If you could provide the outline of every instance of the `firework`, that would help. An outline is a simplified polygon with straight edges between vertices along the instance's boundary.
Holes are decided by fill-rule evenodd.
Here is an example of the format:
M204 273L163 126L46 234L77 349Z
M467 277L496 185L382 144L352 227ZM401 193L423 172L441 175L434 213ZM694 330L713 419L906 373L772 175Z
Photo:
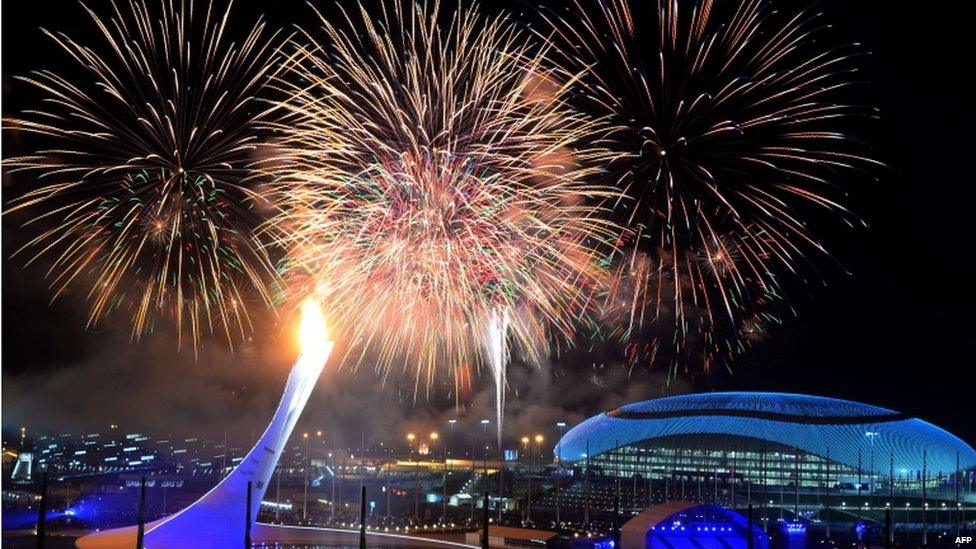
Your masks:
M594 169L582 167L600 152L572 153L571 146L593 128L593 123L564 105L565 86L555 86L540 53L532 53L530 37L505 18L485 18L473 9L444 10L437 3L418 5L393 2L374 17L361 8L332 21L322 17L325 39L305 37L281 83L291 98L284 103L286 122L277 126L281 154L271 161L281 215L269 225L278 242L289 251L289 278L315 290L334 315L330 323L385 372L395 365L414 365L418 387L428 387L438 375L473 363L491 367L498 385L500 410L509 339L531 354L546 347L549 336L570 336L589 296L588 284L599 275L597 249L615 234L591 203L612 196L612 188L582 182Z
M84 7L101 40L90 47L60 33L45 32L79 68L79 74L64 75L42 69L20 79L43 96L43 109L27 111L19 118L7 120L7 125L36 136L43 145L37 153L7 160L10 167L36 177L37 185L13 200L8 211L25 210L38 234L20 251L31 254L30 263L45 256L51 260L48 276L56 296L75 286L87 286L91 325L114 308L125 308L132 318L134 338L153 328L157 317L168 316L176 321L181 341L187 329L195 347L204 331L224 333L229 341L250 329L248 304L271 299L265 286L275 273L254 232L260 222L259 201L250 169L261 113L253 99L267 83L276 64L279 39L258 21L238 43L224 32L231 6L221 8L208 2L203 13L193 13L193 3L162 1L157 5L132 0L126 6L114 3L108 18Z
M632 7L626 0L576 1L568 13L543 12L555 62L575 78L573 104L608 121L603 141L613 152L607 175L626 197L617 204L615 214L628 228L619 246L625 252L609 262L617 280L609 287L604 318L616 321L610 331L630 343L630 359L641 362L666 357L673 365L697 362L708 368L716 358L729 357L756 338L743 336L742 325L756 318L774 318L768 309L779 302L784 272L802 278L811 251L825 251L804 219L818 209L852 224L859 220L841 205L842 191L835 186L839 173L861 171L874 164L844 131L848 119L874 116L874 110L840 102L841 91L851 85L859 49L855 45L826 50L816 42L823 28L816 14L804 13L782 18L764 1L731 2L658 0Z

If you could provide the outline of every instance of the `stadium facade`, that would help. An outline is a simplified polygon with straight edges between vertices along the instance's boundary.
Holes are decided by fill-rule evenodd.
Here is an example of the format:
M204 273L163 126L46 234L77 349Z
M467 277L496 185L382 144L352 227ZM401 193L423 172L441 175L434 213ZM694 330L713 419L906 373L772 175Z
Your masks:
M554 448L558 459L611 476L678 482L730 486L732 492L786 485L800 491L842 490L905 494L921 490L924 485L931 493L958 493L958 487L971 485L976 469L976 450L956 436L928 422L885 408L833 398L793 394L753 392L731 392L682 395L632 403L590 418L567 432Z

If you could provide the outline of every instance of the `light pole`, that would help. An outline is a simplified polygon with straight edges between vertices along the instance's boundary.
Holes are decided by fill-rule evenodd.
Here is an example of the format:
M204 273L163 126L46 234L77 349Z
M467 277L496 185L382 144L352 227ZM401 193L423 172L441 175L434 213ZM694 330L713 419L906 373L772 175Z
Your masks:
M302 516L303 522L307 522L308 485L309 481L308 475L308 471L310 463L309 448L309 432L304 432L302 436L304 443L305 462L304 469L303 498L303 514Z
M794 466L795 464L794 473L794 520L797 520L799 504L799 494L800 472L801 467L800 464L800 452L796 451L794 454ZM859 465L858 475L860 480L860 463ZM860 498L860 487L858 493Z
M281 467L279 463L277 467L276 482L276 497L275 518L275 522L280 523L280 516L281 502L280 495ZM165 503L164 505L164 515L165 513ZM165 487L164 489L164 495L165 493Z
M419 456L414 455L414 442L416 439L416 435L411 432L406 435L408 446L410 450L410 454L414 457L415 463L413 478L414 498L414 518L415 522L419 520L419 498L418 493L417 478L419 463Z
M227 429L224 429L223 436L223 441L221 461L221 467L220 476L221 478L225 475L227 471L228 443L228 434Z
M471 476L470 487L472 492L472 496L470 499L470 507L471 513L470 522L474 525L475 517L475 507L476 509L475 499L473 493L475 486L474 484L476 472L476 450L477 446L476 435L471 436L471 445L470 462L471 468L470 472Z
M503 502L504 484L505 462L504 451L499 438L498 458L499 456L499 468L497 472L498 480L498 495L499 503L497 506L498 515L497 519L499 524L502 523L504 507Z
M876 472L875 474L874 453L874 440L880 433L872 431L868 431L864 434L870 440L869 460L871 484L869 488L870 492L870 503L869 507L873 508L875 503L874 498Z
M861 510L860 501L862 498L862 450L858 447L857 484L857 493L858 503L857 520L860 521L861 517Z
M316 437L318 438L320 445L324 446L325 442L325 441L324 437L325 433L322 429L317 429L316 432ZM309 468L310 466L310 457L309 459ZM306 482L307 486L308 482Z
M330 514L330 521L335 521L336 501L336 478L337 468L333 460L333 453L328 451L327 455L329 468L331 472L331 485Z
M927 499L927 450L923 450L923 458L921 482L922 500L922 543L923 547L928 546L928 533L927 510L929 506Z
M430 433L429 438L431 443L429 451L430 452L431 460L433 460L435 455L434 450L438 440L440 439L440 434L435 431ZM446 484L446 475L443 480ZM444 515L442 511L442 520L444 519ZM446 453L445 455L445 467L446 465ZM446 505L442 510L446 511Z
M490 424L490 420L484 419L480 422L483 428L484 444L484 458L483 465L484 469L483 488L483 493L487 495L488 491L488 469L487 465L488 449L488 425ZM485 512L487 515L488 509L487 511L488 499L486 495L485 502L486 507Z
M386 510L387 508L386 516L388 520L392 517L391 512L391 472L395 459L392 463L388 461L385 474L386 480Z
M893 453L889 453L889 504L892 505L892 520L894 520L894 509L893 505L894 485L894 460ZM889 529L888 537L889 541L893 541L893 531Z
M347 446L342 454L341 464L338 467L340 474L338 478L337 498L336 507L339 509L340 517L347 505L344 501L344 492L345 488L343 475L348 471L347 465L349 457L349 449Z
M563 436L563 432L567 424L564 422L557 422L556 425L559 431L559 439L557 442L557 475L555 485L556 521L556 529L560 528L561 524L560 509L560 481L559 476L561 473L561 443Z
M530 444L529 448L530 454L530 463L528 479L527 506L526 512L527 522L531 523L531 502L532 492L531 483L535 462L535 453L533 453ZM536 451L539 451L541 444L544 440L543 434L536 434L534 438L536 445Z
M445 524L447 523L447 488L449 460L449 446L453 444L454 428L457 421L455 418L448 421L450 428L450 437L445 441L444 448L444 466L442 500L442 513Z
M825 528L826 538L830 540L830 500L831 490L830 467L831 462L830 455L830 449L828 446L826 453L826 477L825 481L826 487L826 495L825 500L826 506L825 521Z
M531 440L528 436L522 435L521 442L523 446L523 450L526 457L530 457L531 452L530 449ZM526 473L526 482L527 484L526 488L527 502L530 501L531 495L531 473L530 471ZM528 513L526 512L522 514L523 516L523 520L527 522L528 518ZM526 506L528 508L528 502Z
M956 513L954 517L956 529L956 537L960 537L961 533L961 526L962 522L960 519L961 504L960 506L960 485L962 480L961 476L959 452L957 451L955 456L956 464L954 475L955 502L956 508Z
M590 511L589 507L590 503L589 488L589 482L590 478L589 471L590 454L589 447L589 439L586 440L584 459L583 481L584 489L584 521L583 528L589 528L590 522L589 524Z
M359 488L361 493L365 485L365 475L364 473L367 467L366 454L365 435L365 431L361 431L360 463L360 470L358 475L360 480L360 484Z

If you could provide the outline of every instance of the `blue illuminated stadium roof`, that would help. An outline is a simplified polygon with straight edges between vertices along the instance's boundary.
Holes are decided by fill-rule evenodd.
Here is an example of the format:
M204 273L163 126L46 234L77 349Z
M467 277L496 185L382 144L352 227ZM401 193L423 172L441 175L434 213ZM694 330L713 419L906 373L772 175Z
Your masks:
M622 406L615 411L634 413L651 413L684 412L713 409L730 410L758 413L774 413L820 417L856 417L898 414L892 410L865 404L839 399L797 394L752 392L725 392L721 393L706 393L651 399Z
M558 443L555 450L565 461L577 461L585 457L588 443L590 455L597 455L621 446L645 440L680 435L721 435L746 437L791 446L808 453L823 456L829 451L832 460L856 468L859 449L865 455L873 449L876 473L887 474L889 466L887 456L893 456L896 474L922 469L923 451L927 451L928 469L933 473L954 471L957 453L962 469L976 467L976 450L952 434L932 424L885 408L838 399L795 394L752 392L694 394L653 399L630 404L590 418L570 430Z

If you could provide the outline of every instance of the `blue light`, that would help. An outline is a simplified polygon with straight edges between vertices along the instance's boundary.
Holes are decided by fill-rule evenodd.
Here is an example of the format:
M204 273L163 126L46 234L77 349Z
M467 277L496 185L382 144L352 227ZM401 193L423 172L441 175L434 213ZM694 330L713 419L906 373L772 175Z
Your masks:
M599 538L601 539L592 540L588 545L590 549L614 549L615 543L613 539L607 538ZM574 543L574 546L579 545Z
M783 532L788 536L805 536L807 528L805 524L801 522L797 521L789 521L784 523L783 528Z
M645 546L650 547L701 547L730 549L743 549L747 548L748 524L746 518L739 513L716 505L697 505L679 512L648 528ZM769 541L767 535L754 523L752 533L755 549L767 549Z
M3 513L3 530L19 530L33 528L37 522L38 514L37 510L31 510L27 511L12 511ZM69 517L72 519L85 522L91 519L94 511L93 506L83 501L76 505L62 510L49 510L46 514L46 521L52 522L62 518Z

